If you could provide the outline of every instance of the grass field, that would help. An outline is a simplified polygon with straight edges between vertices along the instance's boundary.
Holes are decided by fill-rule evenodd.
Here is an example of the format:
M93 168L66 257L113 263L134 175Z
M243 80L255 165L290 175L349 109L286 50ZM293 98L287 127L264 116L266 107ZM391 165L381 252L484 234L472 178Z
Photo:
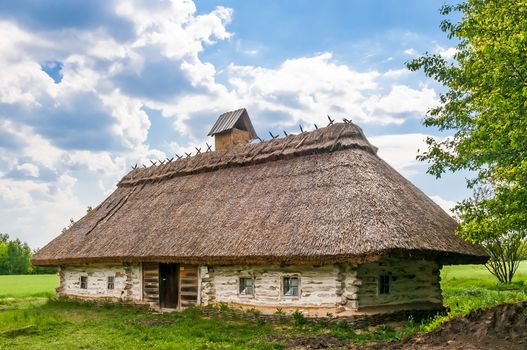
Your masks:
M50 297L54 295L54 291L59 282L57 275L0 275L0 298L5 297Z
M87 303L58 301L45 297L52 294L58 282L56 275L41 276L0 276L0 349L145 349L284 349L286 341L292 337L305 337L324 334L356 342L396 339L424 330L429 330L448 318L440 317L422 324L416 324L410 320L404 323L354 329L347 324L315 324L298 315L289 320L277 323L271 323L260 319L252 320L241 316L239 311L221 307L220 316L206 317L200 308L191 309L180 313L160 314L133 307L118 305L98 305ZM442 286L446 305L452 308L452 314L466 313L472 309L511 301L527 299L527 262L523 262L514 284L503 286L497 285L494 278L481 266L459 266L445 267L442 272Z
M522 261L512 284L499 285L496 279L486 269L483 265L445 266L441 272L443 296L445 305L451 308L451 314L459 314L466 313L474 309L497 304L519 300L527 299L527 261Z

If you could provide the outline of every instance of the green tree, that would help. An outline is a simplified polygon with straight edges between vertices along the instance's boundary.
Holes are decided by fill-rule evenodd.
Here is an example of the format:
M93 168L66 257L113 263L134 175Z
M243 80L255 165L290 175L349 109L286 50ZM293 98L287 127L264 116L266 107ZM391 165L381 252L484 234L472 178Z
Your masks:
M0 274L25 274L31 272L31 265L30 261L32 253L30 248L26 243L22 242L18 239L10 240L8 234L0 234Z
M520 241L524 239L527 226L527 0L468 0L460 4L443 6L440 11L446 18L439 27L456 43L457 52L452 62L436 54L428 53L406 64L410 70L423 70L425 74L445 86L445 92L440 95L440 104L430 110L424 121L425 126L453 132L453 136L442 140L426 139L428 147L417 159L431 163L428 172L438 177L448 171L471 170L477 175L467 183L474 191L474 196L459 203L455 208L461 220L458 234L470 241L486 245L493 260L495 255L488 249L499 241L503 243L510 237L520 237ZM516 252L507 256L500 256L488 266L494 274L492 266L497 262L501 269L508 264L498 262L502 259L512 259ZM503 282L511 281L514 271L512 267L512 273L495 274ZM460 20L453 22L448 17L458 12L462 15Z

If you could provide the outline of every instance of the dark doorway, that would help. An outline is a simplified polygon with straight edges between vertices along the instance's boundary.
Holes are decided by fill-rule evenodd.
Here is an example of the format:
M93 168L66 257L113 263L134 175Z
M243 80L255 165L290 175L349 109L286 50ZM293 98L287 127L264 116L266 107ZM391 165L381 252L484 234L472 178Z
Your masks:
M159 286L160 290L159 296L160 308L178 308L179 298L179 264L159 264L159 276L160 282Z

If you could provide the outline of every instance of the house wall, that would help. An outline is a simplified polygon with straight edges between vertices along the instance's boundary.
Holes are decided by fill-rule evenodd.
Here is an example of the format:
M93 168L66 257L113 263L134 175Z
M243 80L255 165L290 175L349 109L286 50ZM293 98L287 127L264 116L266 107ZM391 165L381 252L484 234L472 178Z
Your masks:
M61 266L59 271L60 279L59 295L68 296L76 296L90 298L100 298L119 299L125 301L142 301L141 269L139 264L131 264L129 265L89 265L67 266ZM87 280L88 284L86 289L80 289L80 276L87 276ZM114 289L112 290L107 288L107 276L114 276Z
M236 305L266 309L273 312L278 308L309 308L314 309L319 308L334 312L340 299L337 295L337 290L340 285L338 279L338 269L336 265L316 266L289 266L285 267L275 266L237 266L225 266L201 267L200 271L201 285L201 303L205 305L211 303L227 303ZM282 280L283 276L300 276L300 292L298 297L284 296L282 290ZM246 277L251 275L254 279L254 295L248 296L239 294L239 277Z
M206 305L210 303L225 303L247 307L254 307L263 311L274 312L277 308L290 309L302 309L311 315L323 315L330 313L343 315L364 312L377 307L379 312L386 312L401 309L424 309L442 304L439 271L440 267L435 261L415 260L405 260L384 258L379 261L365 264L342 264L319 266L289 266L285 267L275 266L204 266L200 267L201 289L201 304ZM295 298L282 296L282 276L298 275L300 279L300 296ZM239 295L239 277L252 276L254 280L254 296ZM390 294L379 294L379 275L390 275Z
M357 291L358 306L359 310L370 307L378 307L394 305L405 305L409 308L435 304L442 304L442 296L440 286L440 267L435 261L421 260L405 260L385 258L378 262L359 265L356 270L357 277L360 281L360 285ZM388 275L390 282L390 290L389 294L379 294L379 275Z
M423 260L405 260L390 258L383 258L379 261L365 264L341 264L318 266L292 266L264 265L202 266L198 268L197 284L194 288L199 290L197 297L191 296L201 305L224 303L249 308L253 307L268 313L273 313L280 308L288 311L300 309L309 315L323 316L329 313L343 315L370 311L385 312L397 309L420 309L442 305L439 273L440 267L436 262ZM75 296L85 298L105 298L130 302L148 302L147 287L152 295L151 306L157 306L158 284L149 273L157 275L157 264L129 264L127 265L93 265L61 266L60 271L60 282L59 295ZM284 276L300 276L300 295L296 297L283 296L282 281ZM254 279L254 295L248 296L239 294L239 277L250 277ZM379 294L379 275L388 275L390 279L390 294ZM107 290L107 276L115 276L114 290ZM80 276L88 276L88 289L80 289ZM143 278L145 278L145 296L143 299ZM187 294L193 291L184 289Z

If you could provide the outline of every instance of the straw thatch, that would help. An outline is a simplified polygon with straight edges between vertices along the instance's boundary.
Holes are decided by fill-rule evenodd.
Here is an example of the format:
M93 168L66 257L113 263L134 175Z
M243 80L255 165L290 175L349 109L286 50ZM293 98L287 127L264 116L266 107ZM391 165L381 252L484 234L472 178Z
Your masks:
M455 236L456 222L429 198L376 155L376 148L371 145L356 125L340 123L315 131L254 144L239 145L227 150L205 153L159 166L133 170L121 180L116 191L101 204L37 253L32 260L36 265L54 265L71 263L152 261L215 264L247 263L312 264L370 261L384 254L434 258L443 263L479 263L487 260L484 250Z

